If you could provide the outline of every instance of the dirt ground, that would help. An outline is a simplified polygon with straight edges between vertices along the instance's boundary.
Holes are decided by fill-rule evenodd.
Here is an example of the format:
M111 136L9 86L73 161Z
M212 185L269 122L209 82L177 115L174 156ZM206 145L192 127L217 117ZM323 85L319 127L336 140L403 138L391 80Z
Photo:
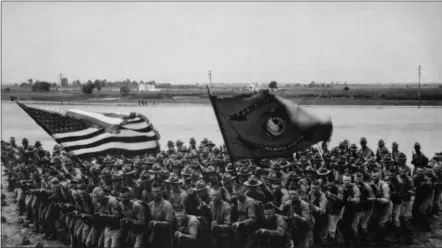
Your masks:
M34 247L40 242L44 247L55 248L68 248L69 246L59 241L49 241L42 239L43 234L35 234L32 227L28 228L22 227L16 223L20 217L25 219L25 216L19 216L16 203L13 202L14 194L15 193L6 191L7 184L3 168L2 166L2 175L1 179L2 191L6 196L6 200L7 206L1 206L1 216L5 218L6 222L1 224L1 248L30 247ZM438 217L433 224L433 231L429 233L419 233L415 238L415 243L410 247L415 248L419 247L442 248L442 217ZM22 245L22 237L27 237L30 241L30 245ZM390 247L401 247L398 245L393 245Z
M21 218L25 219L27 216L19 216L17 209L17 204L13 202L14 192L7 192L7 183L6 178L4 172L4 168L2 165L2 175L1 179L2 191L6 196L6 200L7 206L1 206L1 216L5 218L6 222L1 224L1 248L30 247L34 247L40 242L44 247L59 248L68 248L69 246L59 241L48 241L43 239L43 234L35 234L32 227L28 228L24 228L17 224L18 219ZM22 241L23 237L27 237L31 243L28 245L22 245Z

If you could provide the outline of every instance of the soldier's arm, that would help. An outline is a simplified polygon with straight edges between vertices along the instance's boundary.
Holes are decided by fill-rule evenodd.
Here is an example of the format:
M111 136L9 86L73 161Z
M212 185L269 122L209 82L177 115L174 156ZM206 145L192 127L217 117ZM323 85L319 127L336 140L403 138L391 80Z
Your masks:
M138 203L134 203L134 213L136 217L136 220L133 220L133 224L138 226L145 225L145 218L144 214L145 214L144 208L145 207Z
M404 189L407 190L409 194L414 195L416 194L416 189L414 184L414 180L410 177L408 176L406 177L409 177L410 183L408 189Z
M191 218L189 221L189 234L183 234L182 233L181 238L192 240L195 240L197 237L198 232L199 222L196 218Z
M354 194L353 198L355 202L355 203L359 203L360 201L361 192L360 192L359 188L355 185L354 184L353 189Z
M366 192L368 192L368 197L366 198L376 198L375 194L374 194L373 190L368 184L364 183L363 185L365 189Z
M241 222L242 223L246 225L250 225L256 222L257 215L256 217L255 212L255 203L250 203L248 206L247 213L248 211L248 216L249 218Z
M109 199L108 206L109 212L112 214L104 215L104 217L111 219L117 219L121 218L121 208L119 202L118 204L118 200L112 197L113 198Z
M344 192L342 187L338 187L338 191L336 195L332 193L329 193L329 196L333 199L339 201L343 201L344 196Z
M182 204L183 206L185 202L188 196L189 195L185 192L182 192L180 196L180 202L177 204Z
M223 230L228 229L230 227L231 223L231 208L230 206L228 207L224 210L222 214L223 214L223 216L224 224L219 224L218 226Z
M227 202L230 202L232 198L231 197L229 193L226 188L223 187L222 189L222 193L224 197Z
M290 200L290 197L287 191L285 191L281 192L283 193L281 201L282 203L286 202Z
M310 219L310 210L308 204L301 203L301 214L299 215L295 215L295 220L304 223L308 223L308 222Z
M390 200L390 191L389 186L385 183L383 183L382 186L381 191L382 189L382 197L377 199L379 200L378 201L383 204L387 204Z
M268 232L270 236L272 236L283 237L287 228L285 220L281 217L277 217L276 220L277 228L274 230L267 229Z
M276 206L276 205L272 203L275 208L276 212L276 213L283 214L283 215L287 213L289 204L291 202L287 201L285 202L281 202L283 203L279 206Z
M323 194L322 193L319 204L320 211L322 214L326 213L326 208L328 200L327 199L325 195Z

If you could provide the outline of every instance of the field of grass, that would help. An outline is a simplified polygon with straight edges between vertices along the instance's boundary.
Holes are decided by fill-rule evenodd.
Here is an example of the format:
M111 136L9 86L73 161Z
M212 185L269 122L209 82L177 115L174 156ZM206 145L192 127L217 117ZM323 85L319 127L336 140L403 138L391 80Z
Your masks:
M293 86L278 89L278 94L290 99L297 99L297 102L301 101L305 104L341 104L362 105L379 103L381 105L385 104L392 105L415 105L418 98L418 91L417 87L380 86L367 86L349 85L350 90L344 91L342 86L309 88L305 86ZM25 89L10 87L10 91L6 91L4 86L1 94L2 100L9 100L9 96L14 96L21 100L42 101L64 101L68 102L81 101L103 101L107 98L118 98L118 102L136 102L141 99L151 102L154 101L158 103L165 102L205 103L209 101L206 87L194 88L170 88L155 92L144 92L132 91L128 97L120 97L119 89L113 89L103 88L101 92L95 91L89 95L85 95L78 89L63 90L61 94L59 91L53 90L46 92L33 92L29 89ZM423 105L442 105L442 87L439 85L425 86L421 88L421 99ZM213 95L226 96L239 93L248 92L240 88L219 87L211 89Z

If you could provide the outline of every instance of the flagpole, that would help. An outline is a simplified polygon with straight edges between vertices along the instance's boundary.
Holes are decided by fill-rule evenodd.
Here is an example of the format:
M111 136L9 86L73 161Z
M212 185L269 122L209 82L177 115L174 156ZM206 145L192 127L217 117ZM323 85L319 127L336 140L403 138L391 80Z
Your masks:
M232 155L231 149L227 140L223 126L221 125L221 121L219 117L219 114L216 107L215 108L215 104L212 98L212 94L211 93L208 85L207 84L207 89L209 98L216 117L218 125L220 129L228 154L230 158L236 179L238 180L238 175L236 170L234 157Z

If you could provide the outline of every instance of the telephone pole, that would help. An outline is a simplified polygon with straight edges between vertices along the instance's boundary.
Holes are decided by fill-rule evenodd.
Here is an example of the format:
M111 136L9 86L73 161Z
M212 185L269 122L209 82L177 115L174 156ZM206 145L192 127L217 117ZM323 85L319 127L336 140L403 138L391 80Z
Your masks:
M420 108L421 104L421 65L419 65L418 68L418 108Z
M209 74L209 83L211 87L212 81L212 74L210 70L208 76Z
M62 91L62 81L63 77L62 73L59 74L60 80L59 92L60 94L60 104L63 104L63 100L61 99L63 99L62 94L63 96Z

